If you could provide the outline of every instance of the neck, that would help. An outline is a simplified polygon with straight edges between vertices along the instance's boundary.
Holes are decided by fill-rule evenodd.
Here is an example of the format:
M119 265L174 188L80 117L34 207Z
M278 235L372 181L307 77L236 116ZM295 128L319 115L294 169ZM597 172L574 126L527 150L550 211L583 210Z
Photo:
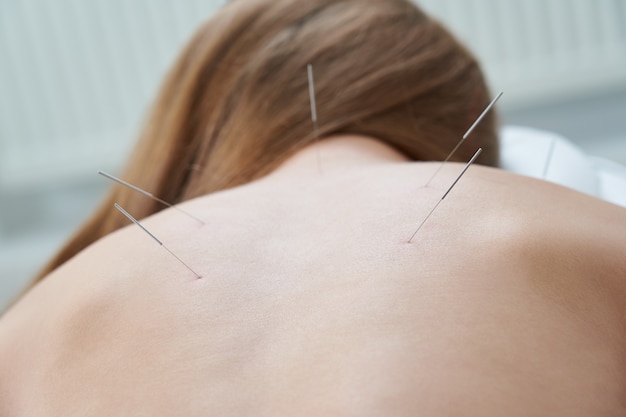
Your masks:
M314 144L309 146L298 152L282 164L272 173L271 177L293 176L316 177L344 172L356 168L376 164L409 161L406 157L391 147L376 139L363 136L351 135L339 135L323 139Z

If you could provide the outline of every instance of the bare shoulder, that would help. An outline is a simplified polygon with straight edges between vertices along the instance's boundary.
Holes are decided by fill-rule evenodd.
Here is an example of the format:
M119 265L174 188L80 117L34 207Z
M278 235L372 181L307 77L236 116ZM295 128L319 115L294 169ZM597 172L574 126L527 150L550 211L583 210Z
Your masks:
M621 306L622 315L626 304L626 209L621 207L558 185L489 168L475 167L468 177L467 187L483 197L491 207L486 211L500 218L509 218L514 227L507 229L505 233L514 233L515 237L509 240L523 256L538 289L548 295L563 300L579 300L595 295L597 303ZM577 308L584 309L580 304Z
M507 208L515 211L528 222L527 236L536 240L538 244L544 240L551 247L571 251L584 251L596 254L595 250L607 254L601 258L613 257L615 265L626 259L626 209L602 200L556 184L521 176L498 170L481 167L477 167L472 178L476 186L484 185L492 195L492 200L498 209L507 212ZM612 262L602 262L608 266Z
M626 209L602 200L559 185L510 173L496 169L476 166L469 172L466 186L477 196L475 203L482 199L492 207L489 211L496 211L517 217L523 226L524 235L541 247L541 241L551 248L574 252L578 251L596 255L603 259L612 258L613 262L603 261L604 266L623 264L626 260ZM598 252L603 252L602 257Z

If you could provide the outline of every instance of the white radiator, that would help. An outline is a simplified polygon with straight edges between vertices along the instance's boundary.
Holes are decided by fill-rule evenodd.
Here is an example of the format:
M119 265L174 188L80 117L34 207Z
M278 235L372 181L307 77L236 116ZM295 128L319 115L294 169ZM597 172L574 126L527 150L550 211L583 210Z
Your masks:
M0 188L20 187L92 175L99 169L115 170L123 161L134 140L147 105L152 98L159 81L189 35L222 2L205 0L14 0L0 2ZM577 95L593 89L626 86L626 0L423 0L419 3L450 26L481 58L493 89L506 91L503 106L515 107Z
M501 101L504 106L514 107L527 106L546 101L561 100L593 91L626 87L626 0L420 0L421 5L448 25L478 56L482 62L493 90L506 90L506 99Z
M133 143L148 104L153 97L160 80L182 46L197 27L221 3L217 1L182 0L13 0L0 2L0 188L29 186L87 175L95 175L98 169L113 169L121 165Z

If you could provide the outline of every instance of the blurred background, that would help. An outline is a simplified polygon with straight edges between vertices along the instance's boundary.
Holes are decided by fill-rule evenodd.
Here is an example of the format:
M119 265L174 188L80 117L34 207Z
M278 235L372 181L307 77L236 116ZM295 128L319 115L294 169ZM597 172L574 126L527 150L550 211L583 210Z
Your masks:
M0 1L0 309L15 295L96 206L109 184L96 171L118 172L134 142L146 110L164 74L196 27L224 2L213 0L5 0ZM626 164L626 0L420 0L422 7L440 19L474 51L482 61L493 91L506 92L499 104L503 123L535 127L563 134L586 152Z

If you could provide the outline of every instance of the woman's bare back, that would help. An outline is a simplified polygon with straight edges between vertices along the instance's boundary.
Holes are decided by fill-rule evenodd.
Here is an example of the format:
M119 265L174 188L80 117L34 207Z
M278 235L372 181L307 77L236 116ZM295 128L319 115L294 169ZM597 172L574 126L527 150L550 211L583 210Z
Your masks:
M206 221L204 226L174 210L166 210L141 222L201 276L200 280L135 226L130 226L104 238L51 274L0 320L0 414L16 416L141 415L433 415L626 415L626 210L551 184L473 165L412 240L407 241L462 168L462 164L448 164L427 188L423 186L437 167L435 163L407 163L383 145L363 139L345 140L304 151L271 175L255 183L184 203L183 208ZM319 173L314 159L323 161Z

